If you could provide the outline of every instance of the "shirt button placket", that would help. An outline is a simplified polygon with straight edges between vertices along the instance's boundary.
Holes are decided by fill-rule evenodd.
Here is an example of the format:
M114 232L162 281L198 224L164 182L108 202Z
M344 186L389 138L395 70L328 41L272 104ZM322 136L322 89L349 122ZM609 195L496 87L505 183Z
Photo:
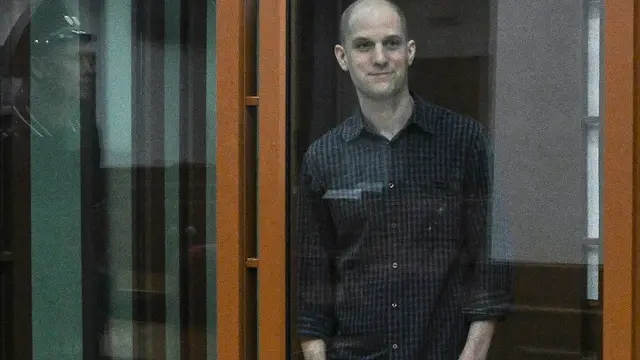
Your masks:
M392 318L396 318L394 313L398 306L397 302L392 302L391 307L392 315L391 313ZM388 189L392 191L396 190L396 185L393 181L389 181L388 185ZM398 263L394 261L391 265L394 272L398 269ZM397 223L393 221L390 225L391 229L395 230L397 227ZM391 346L394 352L398 349L398 344L394 342ZM392 178L394 173L392 170L389 174ZM394 358L398 356L397 351L393 356ZM389 336L394 337L398 334L392 334ZM394 278L398 276L393 276ZM388 149L391 150L391 148Z
M396 312L398 307L398 303L396 302L392 302L390 312L391 310L391 318L395 320L392 321L393 324L395 322ZM391 354L392 358L397 358L398 354L396 351L398 348L398 344L394 342L391 346L394 353ZM396 262L392 262L391 266L393 270L391 271L396 271L400 265ZM389 334L392 339L398 335L391 330L390 334Z
M393 182L389 182L388 186L390 190L395 188L395 184ZM397 224L396 222L392 222L390 225L390 226L392 229L396 229L397 228ZM393 269L397 269L398 265L398 264L394 262L392 265Z

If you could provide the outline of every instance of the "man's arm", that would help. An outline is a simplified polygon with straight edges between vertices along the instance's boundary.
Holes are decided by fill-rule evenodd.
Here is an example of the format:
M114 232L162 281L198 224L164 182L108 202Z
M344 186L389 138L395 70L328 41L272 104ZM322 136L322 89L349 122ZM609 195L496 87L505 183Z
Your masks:
M296 238L297 243L298 277L298 309L297 320L298 334L302 340L302 347L306 360L325 360L325 339L332 337L335 325L333 310L333 287L331 275L330 260L327 250L327 242L334 235L330 214L322 200L323 192L319 179L319 172L314 166L308 152L304 158L301 171Z
M469 332L465 346L458 360L482 360L486 359L495 328L496 320L488 320L486 321L477 321L472 323L470 327Z
M477 127L472 135L468 153L463 189L465 210L464 227L465 246L471 261L472 271L466 285L468 293L464 310L468 317L471 325L467 341L461 359L485 360L497 320L503 317L509 312L511 304L511 270L508 264L495 262L490 258L492 233L490 225L491 221L489 214L490 203L491 171L490 153L486 138L481 128Z

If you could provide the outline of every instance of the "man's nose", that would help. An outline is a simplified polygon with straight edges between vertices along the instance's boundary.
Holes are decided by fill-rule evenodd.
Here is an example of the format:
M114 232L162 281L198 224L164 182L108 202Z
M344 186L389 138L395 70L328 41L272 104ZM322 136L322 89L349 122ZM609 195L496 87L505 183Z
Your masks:
M373 55L374 57L374 62L376 65L383 66L387 64L387 55L385 50L382 44L376 44Z

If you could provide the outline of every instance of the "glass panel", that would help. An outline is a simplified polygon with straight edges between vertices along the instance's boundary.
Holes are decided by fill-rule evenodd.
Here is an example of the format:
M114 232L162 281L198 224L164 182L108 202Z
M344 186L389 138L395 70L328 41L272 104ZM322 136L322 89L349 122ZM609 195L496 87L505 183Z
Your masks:
M292 205L290 275L291 359L315 359L314 353L328 353L328 358L465 359L488 352L488 359L600 359L602 351L601 175L601 4L597 1L551 1L530 6L514 0L396 1L397 8L381 1L360 1L354 9L349 2L292 2L291 98L290 200ZM340 31L342 13L348 20Z
M164 0L165 12L164 73L164 114L165 164L166 168L165 177L165 246L165 257L166 307L165 312L167 326L166 331L166 360L179 360L181 348L180 339L180 249L180 176L179 172L180 160L180 48L180 23L181 19L180 2L173 0Z
M206 318L207 330L207 360L214 360L218 358L217 333L217 296L216 289L217 273L216 260L217 256L216 251L216 164L215 160L217 145L216 119L217 109L216 105L217 91L216 81L217 77L216 19L216 1L208 1L207 6L207 21L206 34L207 38L206 49L206 81L207 85L206 98L206 115L207 119L206 126L206 166L207 176L206 197L207 201L206 212L207 225L206 232L206 266L207 282L206 286L207 310Z
M215 0L132 0L112 1L90 0L12 0L0 2L0 200L0 290L1 314L0 359L217 359L216 293L215 132L216 124L216 23Z
M61 26L72 27L76 24L71 18L78 18L78 2L72 3L66 10L50 8L35 10L30 27L31 61L30 93L29 106L20 114L32 124L31 141L31 222L33 357L44 359L81 359L82 339L82 308L81 199L82 195L80 149L80 99L82 95L80 85L80 48L82 40L57 44L58 38L55 34ZM50 325L55 323L58 329L56 333L51 331Z
M109 231L108 272L111 276L109 311L110 316L104 352L115 358L133 358L132 292L133 236L133 205L131 200L132 188L132 94L131 88L132 80L132 18L132 1L110 2L104 2L105 14L113 14L104 19L104 52L99 63L103 71L97 71L98 83L105 85L97 88L97 96L103 92L104 116L101 118L104 148L103 167L105 168L106 186L110 190L106 202L106 207L118 211L107 211L107 224Z

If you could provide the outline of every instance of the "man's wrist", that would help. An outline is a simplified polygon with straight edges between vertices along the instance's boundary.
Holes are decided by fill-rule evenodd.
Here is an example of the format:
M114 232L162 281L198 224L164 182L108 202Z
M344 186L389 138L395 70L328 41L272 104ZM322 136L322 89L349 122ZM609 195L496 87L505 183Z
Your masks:
M478 343L490 342L493 336L494 331L496 324L496 320L490 319L492 320L481 320L472 322L470 326L468 339L473 342Z
M459 360L485 360L487 355L493 335L496 323L496 320L483 320L473 322L470 327L469 332L465 346Z
M305 360L326 360L326 346L324 340L320 339L305 339L301 341L301 345L303 352Z

